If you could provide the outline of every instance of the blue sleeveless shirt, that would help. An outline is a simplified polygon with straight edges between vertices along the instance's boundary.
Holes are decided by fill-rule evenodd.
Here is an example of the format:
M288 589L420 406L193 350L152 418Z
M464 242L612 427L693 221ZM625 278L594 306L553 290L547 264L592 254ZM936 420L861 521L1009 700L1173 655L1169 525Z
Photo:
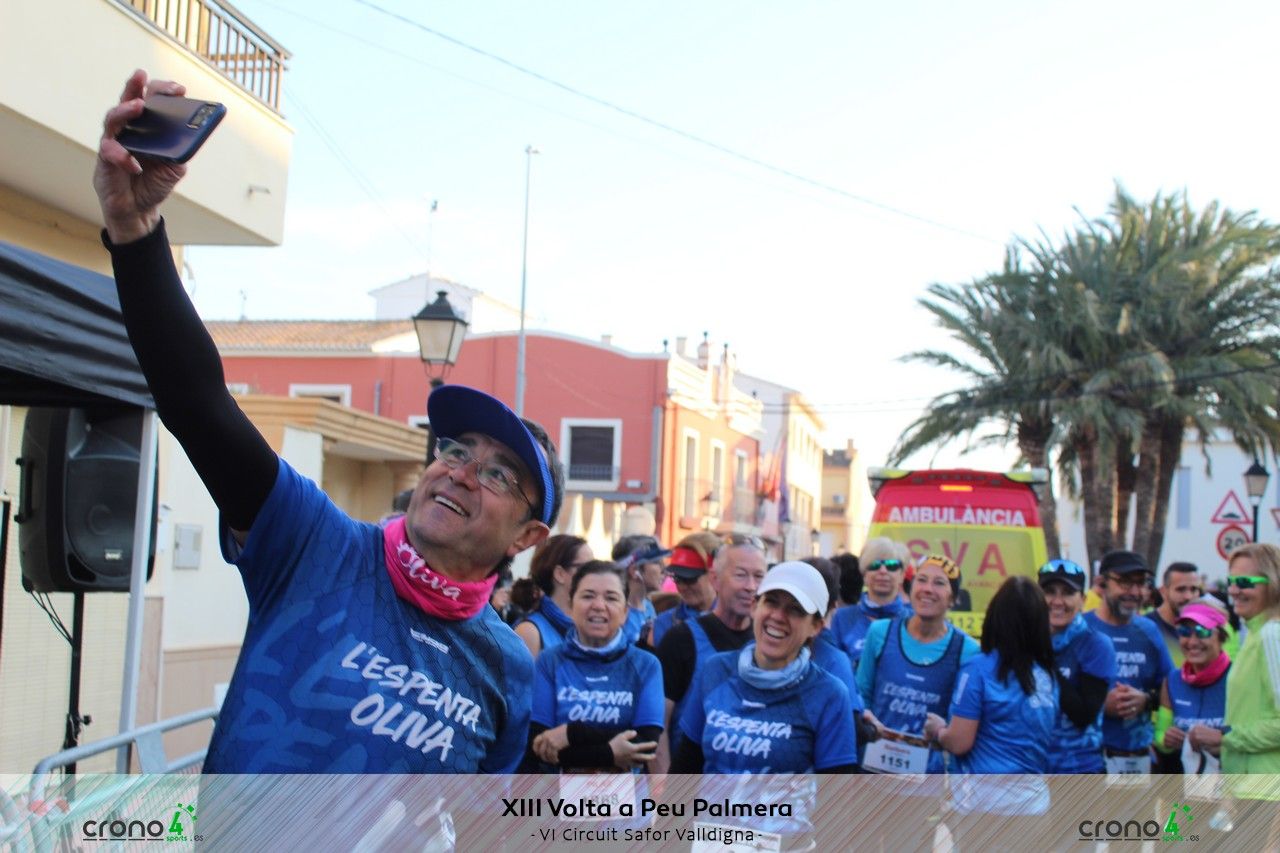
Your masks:
M874 714L886 728L922 736L927 712L946 718L961 660L964 635L953 627L946 651L939 660L929 665L917 664L907 658L902 649L900 632L905 630L905 619L895 618L888 628L885 644L878 661L875 689L869 706ZM931 750L928 762L928 773L942 773L944 769L943 756L939 750Z

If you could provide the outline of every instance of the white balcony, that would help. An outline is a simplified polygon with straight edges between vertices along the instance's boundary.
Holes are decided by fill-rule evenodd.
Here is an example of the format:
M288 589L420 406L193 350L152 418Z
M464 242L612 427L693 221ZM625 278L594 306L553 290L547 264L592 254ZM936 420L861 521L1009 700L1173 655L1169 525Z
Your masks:
M190 165L190 172L164 210L171 239L178 244L269 245L281 242L293 130L276 111L286 52L226 3L208 0L50 0L46 2L0 3L0 137L4 142L0 166L0 183L40 203L93 224L102 221L90 182L104 111L118 100L125 79L136 68L145 68L152 77L184 82L191 97L222 102L229 108L226 118Z

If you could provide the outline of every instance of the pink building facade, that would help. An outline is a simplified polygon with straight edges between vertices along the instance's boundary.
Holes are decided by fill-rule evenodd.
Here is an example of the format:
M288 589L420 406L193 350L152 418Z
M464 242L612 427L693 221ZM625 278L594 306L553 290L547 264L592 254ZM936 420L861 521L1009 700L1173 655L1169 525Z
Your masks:
M639 506L652 513L656 536L668 544L697 529L759 533L757 518L761 426L759 405L733 388L728 364L714 365L676 353L632 353L609 344L546 332L529 332L526 338L526 416L543 425L559 448L566 471L566 493L601 500L607 512ZM407 321L284 322L280 321L209 322L208 326L222 354L227 384L234 392L286 396L322 396L351 407L405 423L426 427L427 373L417 354L415 337ZM446 381L479 388L512 404L515 398L517 337L514 332L468 336ZM612 529L612 539L630 530Z

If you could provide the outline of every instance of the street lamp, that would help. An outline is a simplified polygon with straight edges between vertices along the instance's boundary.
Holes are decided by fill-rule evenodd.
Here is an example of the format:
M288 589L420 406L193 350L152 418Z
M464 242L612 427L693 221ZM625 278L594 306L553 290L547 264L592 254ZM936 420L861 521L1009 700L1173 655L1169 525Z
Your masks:
M425 305L412 319L419 344L419 353L429 377L432 390L444 384L443 375L456 363L468 324L466 320L458 315L446 297L446 291L439 290L434 302ZM435 434L433 429L429 432L426 462L430 464L434 452ZM432 372L437 365L440 373Z
M531 164L532 156L540 151L531 145L526 145L526 179L523 234L520 309L520 323L518 341L516 386L514 411L517 416L523 417L526 380L525 366L526 360L525 314L526 308L527 258L530 188Z
M1259 510L1262 499L1265 494L1269 478L1269 473L1255 457L1253 463L1245 473L1246 491L1253 508L1253 519L1252 542L1258 542Z

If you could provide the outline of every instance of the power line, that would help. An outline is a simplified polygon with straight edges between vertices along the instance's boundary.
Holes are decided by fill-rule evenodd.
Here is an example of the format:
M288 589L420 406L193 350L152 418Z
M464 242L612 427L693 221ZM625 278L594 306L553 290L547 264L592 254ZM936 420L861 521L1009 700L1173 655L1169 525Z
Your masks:
M866 406L877 406L916 399L933 401L943 397L954 396L958 398L970 393L971 389L961 389L926 398L902 398L891 400L848 402L825 404L808 403L803 407L821 414L868 414L913 411L912 408L862 409ZM1280 369L1280 361L1253 367L1245 367L1145 382L1126 386L1127 391L1141 391L1185 383L1191 383L1254 373L1266 373ZM1024 396L1001 397L984 404L984 408L1028 404L1063 399L1071 399L1095 396L1105 396L1111 392L1104 390L1071 389L1062 392ZM762 408L765 414L784 414L802 407L787 403L775 404L765 403Z
M419 257L427 261L429 268L429 260L418 243L404 229L386 207L376 189L360 171L355 164L345 153L334 138L329 134L312 113L296 95L291 93L289 97L292 104L298 108L299 112L316 133L318 137L355 181L360 188L380 210L391 226L395 228Z
M386 16L468 51L500 64L571 95L740 161L809 186L885 212L966 237L1003 246L1004 241L944 223L870 198L807 176L769 162L594 95L447 34L400 14L381 7L369 0L353 0L358 3Z

